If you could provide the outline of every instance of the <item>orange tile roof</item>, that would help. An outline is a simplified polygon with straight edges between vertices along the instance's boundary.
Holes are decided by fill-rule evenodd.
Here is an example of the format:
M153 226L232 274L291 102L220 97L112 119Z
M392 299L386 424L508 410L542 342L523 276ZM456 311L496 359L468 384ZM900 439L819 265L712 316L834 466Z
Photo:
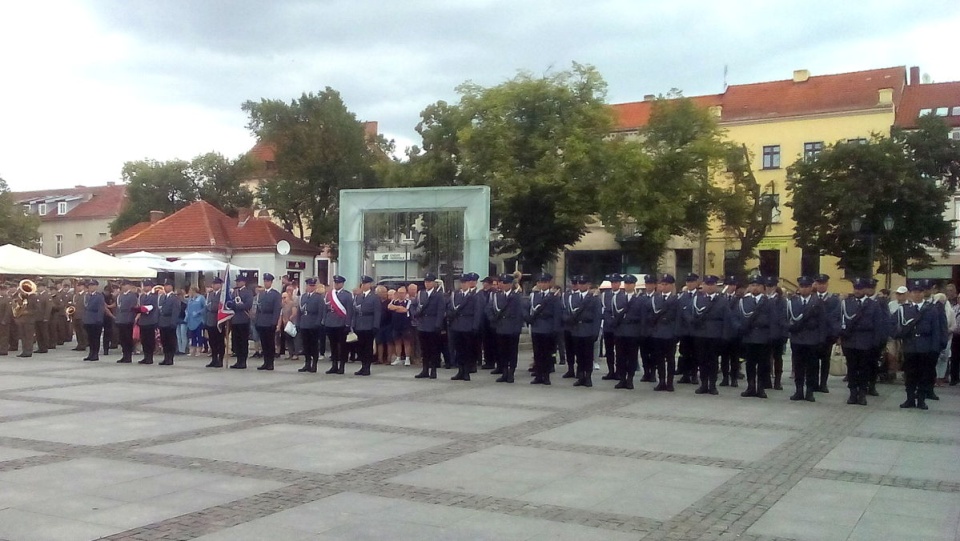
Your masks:
M879 89L893 88L893 104L899 103L906 84L906 67L897 67L809 77L805 82L795 82L791 79L729 86L723 94L696 96L690 98L704 107L721 106L721 123L780 118L845 111L858 111L891 106L879 106ZM618 131L635 130L645 125L649 118L652 101L612 104Z
M291 246L291 252L303 255L315 255L321 253L319 248L300 239L266 218L251 217L241 224L237 219L231 218L205 201L201 201L192 204L171 215L152 223L147 222L136 225L94 248L107 253L131 253L142 250L149 251L210 251L229 252L272 251L280 240L287 240Z
M938 108L947 107L947 116L941 118L951 127L960 127L960 82L948 82L944 83L918 84L907 86L904 90L903 96L897 111L895 125L904 128L916 128L920 110L925 109L930 109L934 111Z
M53 204L48 206L48 212L39 218L44 222L80 219L112 219L120 214L127 202L126 186L122 184L86 187L82 186L64 189L53 189L17 192L11 194L17 203L43 199L70 198L76 197L84 200L71 209L63 216L57 214L57 205Z
M722 122L788 117L835 112L866 110L878 107L880 89L893 88L893 104L898 103L906 81L906 67L897 67L819 76L811 76L805 82L795 82L791 79L786 80L729 86L723 96Z

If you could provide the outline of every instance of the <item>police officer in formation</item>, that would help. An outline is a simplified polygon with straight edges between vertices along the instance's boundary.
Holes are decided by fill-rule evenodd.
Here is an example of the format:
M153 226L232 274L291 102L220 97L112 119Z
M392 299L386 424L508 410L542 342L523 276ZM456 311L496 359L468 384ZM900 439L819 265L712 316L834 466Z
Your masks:
M486 317L486 294L477 291L478 273L466 273L461 276L460 283L460 289L451 294L447 307L447 318L449 322L448 335L459 362L458 372L450 380L471 381L471 373L476 373L481 354L481 335ZM536 363L537 351L537 341L534 337L534 355Z
M839 303L839 337L842 342L842 350L847 362L847 381L850 394L847 404L867 405L866 399L869 382L869 367L877 342L881 339L885 341L888 334L885 318L878 317L878 312L882 317L886 312L886 307L880 305L865 293L869 285L869 280L859 278L853 281L854 293ZM821 382L825 382L825 377L821 374Z
M513 383L518 360L519 346L519 339L524 323L524 301L521 294L514 289L514 278L512 274L504 274L500 277L501 291L491 296L491 300L487 307L487 315L497 337L497 348L502 373L496 382Z
M361 369L353 374L359 376L371 376L370 367L373 361L373 350L375 337L379 329L381 318L382 304L378 296L373 293L372 289L374 281L372 277L365 275L361 277L360 293L355 297L352 327L357 336L358 357L361 363Z
M121 287L122 291L116 300L116 312L115 320L119 333L119 340L121 351L121 359L116 363L124 364L131 363L134 350L133 330L138 311L138 296L133 290L133 283L129 280L123 280Z
M250 311L253 306L253 293L247 286L247 277L239 274L236 279L237 286L227 299L226 307L234 311L234 315L230 321L231 327L232 353L236 356L236 362L229 367L232 369L247 369L246 363L248 359L249 351L250 324L251 322Z
M741 397L750 397L767 398L763 384L769 378L772 341L771 335L774 323L778 317L777 310L781 308L765 292L764 281L759 275L749 280L747 292L737 300L735 316L741 318L740 349L745 360L746 390L741 393Z
M347 360L347 349L346 339L353 321L353 314L355 307L352 293L344 287L347 278L336 274L333 278L334 287L328 290L324 299L325 305L322 323L324 334L329 338L331 347L331 368L327 370L325 374L344 374Z
M272 288L275 277L270 272L263 275L264 289L257 297L256 302L257 307L254 324L260 337L263 358L263 362L256 370L273 371L276 354L276 334L280 331L278 327L282 309L282 293Z
M818 274L814 279L814 289L819 299L823 304L826 317L823 323L823 342L818 352L818 363L816 367L818 378L814 391L825 393L829 392L827 381L829 374L831 351L839 336L839 312L840 300L839 296L828 292L830 276L824 274Z
M421 345L422 361L422 370L414 378L425 378L436 379L437 375L436 371L440 366L442 346L441 339L441 328L444 323L447 304L442 292L438 287L436 274L427 272L424 277L424 289L419 292L415 306L414 317L419 324L417 328L417 335Z
M105 308L105 301L102 293L98 290L99 282L96 280L89 280L87 283L88 293L84 300L84 308L83 323L89 346L89 355L82 360L86 361L98 361Z
M900 408L918 408L922 410L928 410L927 399L939 399L933 391L936 375L935 367L940 352L945 348L949 337L945 313L942 307L927 297L933 283L927 280L916 280L908 284L908 301L899 307L893 315L890 326L893 336L902 340L903 366L906 396L906 401L901 404Z
M156 349L156 332L159 321L159 288L155 288L153 280L145 280L139 301L140 307L140 314L137 319L140 332L141 345L144 357L137 364L150 365L154 363L154 357Z
M306 278L306 291L300 296L299 301L298 331L301 336L301 341L303 345L304 365L298 372L316 373L319 359L319 340L321 339L322 325L326 307L322 294L317 292L318 279L314 278Z
M219 277L215 277L212 282L211 287L211 291L207 294L206 303L204 309L204 326L207 332L209 348L211 355L211 361L205 366L209 368L222 368L225 355L225 343L224 330L219 323L219 316L221 305L222 290L224 281Z
M658 284L654 276L648 274L643 276L643 289L638 291L638 296L644 316L644 324L640 325L639 350L639 355L642 371L641 382L656 382L656 366L652 333L654 328L651 323L652 301L653 297L657 294Z
M602 318L601 326L602 330L604 355L608 370L607 374L602 377L603 380L618 380L620 379L616 373L616 363L614 321L615 316L612 304L612 299L621 293L622 276L618 273L605 275L605 281L610 282L610 288L602 291L600 298L601 302Z
M634 389L634 377L639 368L639 352L641 339L645 325L649 318L649 303L645 302L645 295L637 291L636 285L638 281L637 277L633 275L627 275L623 280L625 288L610 296L610 306L612 314L611 327L615 338L614 343L616 359L615 371L618 382L614 387L618 389Z
M678 296L675 291L675 278L669 274L664 274L659 280L656 293L650 296L650 318L648 326L651 330L651 346L658 382L654 390L659 391L674 392L674 380L677 368L676 363L676 355L679 335L678 331L680 307Z
M587 276L580 275L572 278L571 282L577 289L568 296L563 308L563 317L565 324L569 325L572 347L572 356L568 356L568 363L575 366L575 375L570 376L576 378L575 386L592 387L592 373L594 365L594 346L600 336L602 316L602 306L599 296L590 291L592 282Z
M163 292L158 295L158 305L159 315L157 324L159 328L164 359L159 364L163 366L173 365L177 346L176 330L181 306L180 298L173 292L173 284L172 280L165 280L163 287Z

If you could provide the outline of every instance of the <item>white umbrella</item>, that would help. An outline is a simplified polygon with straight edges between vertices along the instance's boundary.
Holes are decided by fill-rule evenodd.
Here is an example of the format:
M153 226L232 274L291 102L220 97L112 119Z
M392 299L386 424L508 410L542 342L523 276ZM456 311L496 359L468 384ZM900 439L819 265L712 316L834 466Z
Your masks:
M0 246L0 274L35 276L64 276L60 272L60 266L58 260L11 244Z
M174 263L175 270L182 272L219 272L227 270L228 264L205 254L195 252L181 258Z
M146 267L162 271L173 271L177 270L174 263L168 261L164 258L158 255L144 251L140 251L135 253L118 256L119 259L142 267Z
M91 248L87 248L60 258L56 260L60 268L57 275L64 276L86 276L116 278L156 278L157 272L153 269L133 264L100 252Z

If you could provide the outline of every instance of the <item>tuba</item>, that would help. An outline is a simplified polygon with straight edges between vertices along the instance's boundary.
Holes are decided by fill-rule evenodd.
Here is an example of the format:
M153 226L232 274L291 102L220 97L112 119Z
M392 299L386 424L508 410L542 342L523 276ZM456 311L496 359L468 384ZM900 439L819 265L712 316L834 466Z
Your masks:
M18 294L22 297L35 294L37 290L36 284L32 280L24 279L19 282L18 289Z
M71 321L76 312L76 307L74 306L68 306L65 311L66 318L70 321Z
M22 316L27 306L29 296L36 294L37 288L35 283L29 279L25 279L20 281L18 285L17 298L13 300L12 312L13 318L18 318Z

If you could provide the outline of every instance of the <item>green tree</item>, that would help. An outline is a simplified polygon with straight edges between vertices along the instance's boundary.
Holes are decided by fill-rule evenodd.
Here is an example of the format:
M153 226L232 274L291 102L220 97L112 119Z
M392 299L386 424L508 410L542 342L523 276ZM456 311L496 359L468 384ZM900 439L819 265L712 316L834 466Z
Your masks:
M935 149L950 148L951 142L941 132L923 124L918 131L909 134L900 132L891 137L875 136L865 144L838 143L826 149L813 160L799 160L789 168L787 186L792 192L792 201L786 204L793 208L796 222L794 237L800 247L839 257L841 268L856 271L867 269L866 274L873 276L875 259L880 256L890 261L894 272L903 273L908 267L923 268L934 260L927 250L948 251L952 246L954 224L943 217L950 193L947 187L931 174L948 166L951 155L947 152L933 164L924 157L942 155ZM895 227L886 233L883 223L887 216L893 218ZM851 225L855 218L862 222L860 233L855 233ZM874 261L870 261L870 234L874 242Z
M127 186L127 203L123 211L110 225L111 233L115 235L124 230L138 223L148 220L151 211L161 211L169 215L197 200L199 191L186 172L190 164L183 160L172 160L164 162L153 160L140 160L125 163L122 170L122 177Z
M328 87L318 93L306 93L288 103L281 100L246 101L241 108L249 114L248 128L261 140L276 145L275 161L277 174L260 193L261 202L289 225L301 223L307 222L310 232L310 241L315 244L335 246L338 239L339 195L341 189L374 187L380 184L375 165L389 154L391 143L379 138L372 143L366 137L362 123L347 108L338 92ZM304 203L289 211L290 203L298 197Z
M236 216L238 209L252 207L254 200L254 194L243 184L243 180L248 178L253 169L252 162L245 156L241 156L233 161L216 152L211 152L196 157L191 161L186 171L187 176L191 179L196 189L199 199L209 203L232 216Z
M635 140L622 139L611 141L607 150L607 163L600 187L600 217L607 228L622 233L635 240L644 264L653 269L671 236L702 234L706 232L709 216L717 211L718 200L723 194L718 189L712 176L723 164L729 153L729 145L722 140L723 133L712 113L672 90L671 94L653 101L649 121Z
M35 214L24 214L23 208L14 201L6 181L0 176L0 245L12 244L24 248L33 249L35 242L39 235L38 228L41 222Z
M538 77L525 73L496 86L485 88L470 82L458 87L459 104L437 102L423 110L417 129L423 140L423 147L408 153L409 165L398 170L399 185L486 185L492 187L491 223L505 239L494 248L499 253L517 253L524 270L536 271L555 258L558 250L581 239L596 208L596 182L602 174L604 139L612 127L612 117L604 101L607 85L593 67L576 64L569 70Z

